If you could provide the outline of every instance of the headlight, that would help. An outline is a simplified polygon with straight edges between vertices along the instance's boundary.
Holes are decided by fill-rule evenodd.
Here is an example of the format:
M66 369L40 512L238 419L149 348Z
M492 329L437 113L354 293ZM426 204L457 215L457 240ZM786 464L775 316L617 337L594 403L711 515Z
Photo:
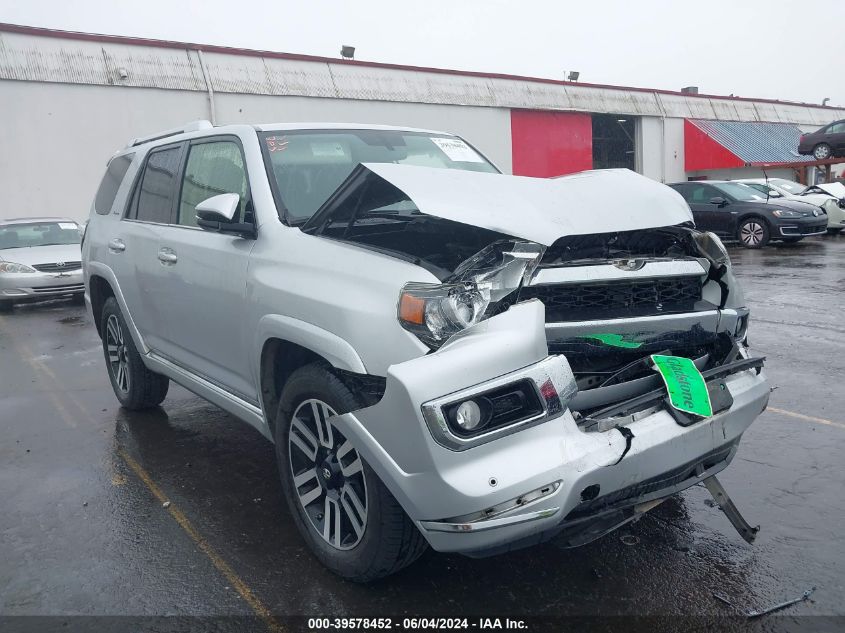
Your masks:
M441 284L409 283L402 289L398 304L397 316L402 327L413 333L432 349L436 349L451 336L508 307L507 298L519 289L535 270L545 249L537 243L518 241L505 241L492 244L464 262L457 268L451 277Z
M38 271L28 265L11 262L3 261L5 262L0 262L0 273L33 273Z
M699 232L692 235L701 253L705 255L707 259L718 266L725 265L730 265L730 259L726 248L719 237L715 234L711 232Z
M772 212L775 217L782 218L797 218L804 217L802 213L790 210L776 210Z

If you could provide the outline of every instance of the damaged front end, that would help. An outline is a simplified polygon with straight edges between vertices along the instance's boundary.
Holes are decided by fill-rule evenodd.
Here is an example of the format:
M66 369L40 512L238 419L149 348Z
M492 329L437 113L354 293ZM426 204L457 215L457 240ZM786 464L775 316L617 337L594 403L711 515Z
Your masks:
M744 429L765 409L770 388L761 372L763 359L750 357L746 340L749 313L723 245L715 235L697 232L669 193L660 208L671 212L649 214L639 221L621 217L586 219L526 217L521 223L497 214L482 224L472 212L444 208L450 199L431 195L439 175L410 173L391 168L377 172L361 166L304 229L310 233L344 241L413 261L433 274L440 283L409 283L396 301L399 324L430 348L430 354L389 367L384 397L375 405L336 418L343 433L358 439L359 449L435 549L484 556L558 536L563 546L582 545L636 518L671 494L711 478L731 462ZM652 355L689 358L703 377L713 406L710 416L689 415L673 406L652 361ZM564 191L575 197L597 181L575 180L571 190L557 184L518 183L524 205L538 208ZM467 175L466 184L491 184L487 205L494 207L501 176ZM648 195L663 196L652 184L633 183ZM499 202L511 189L499 190ZM410 427L399 421L415 417Z

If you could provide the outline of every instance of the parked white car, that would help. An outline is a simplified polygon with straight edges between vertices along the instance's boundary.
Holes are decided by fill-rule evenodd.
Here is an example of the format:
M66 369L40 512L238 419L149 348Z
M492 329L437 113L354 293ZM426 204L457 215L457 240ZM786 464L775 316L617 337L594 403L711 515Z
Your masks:
M71 296L81 301L84 293L81 262L80 227L75 221L65 218L35 217L0 220L0 311L8 311L15 304L65 296Z
M737 181L750 185L773 199L781 198L793 199L814 204L825 210L828 220L828 232L833 234L841 232L845 227L845 186L840 183L834 183L806 186L791 180L779 178L772 178L768 179L742 179Z
M668 496L704 481L747 541L756 531L741 520L714 476L732 461L743 433L767 405L770 387L745 342L749 311L724 247L715 235L695 231L687 202L670 188L626 170L587 172L556 180L505 176L466 141L448 133L389 127L332 124L212 125L201 122L132 142L112 157L91 212L82 250L87 296L102 342L108 375L118 400L129 410L159 405L173 380L246 421L275 443L281 483L293 519L312 551L330 570L359 582L385 576L413 562L427 548L482 557L555 538L563 546L579 546L637 518Z

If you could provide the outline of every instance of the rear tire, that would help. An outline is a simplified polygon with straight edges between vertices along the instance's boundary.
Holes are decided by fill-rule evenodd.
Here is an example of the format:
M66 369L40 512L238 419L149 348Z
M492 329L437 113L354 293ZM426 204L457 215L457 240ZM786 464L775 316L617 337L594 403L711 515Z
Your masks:
M108 373L115 395L123 407L132 410L142 410L159 405L166 397L169 386L169 378L151 371L145 366L130 334L115 297L109 297L105 302L102 312L102 343Z
M738 240L744 247L754 249L761 248L769 242L770 236L769 229L765 221L758 217L753 217L743 221L738 228L737 235Z
M820 143L814 147L813 151L813 155L816 160L826 160L832 157L831 147L826 143Z
M383 483L336 427L326 421L329 417L361 408L364 403L320 361L301 368L293 373L283 388L276 417L275 440L277 459L283 491L296 525L314 555L329 569L340 576L356 582L367 582L390 575L411 564L427 549L427 542Z

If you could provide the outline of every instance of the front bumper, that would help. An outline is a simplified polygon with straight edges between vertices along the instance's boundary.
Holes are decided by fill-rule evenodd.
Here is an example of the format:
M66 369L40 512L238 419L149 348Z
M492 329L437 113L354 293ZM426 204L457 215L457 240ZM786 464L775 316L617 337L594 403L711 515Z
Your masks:
M74 294L81 294L85 291L82 269L60 273L6 273L0 274L0 300L10 300L16 302L34 301Z
M661 407L624 426L634 435L629 443L624 433L615 428L600 433L581 430L568 409L547 415L544 422L465 450L453 450L436 441L421 411L424 404L456 392L456 386L471 385L480 392L508 375L515 379L538 371L551 375L558 393L566 393L561 377L570 370L564 356L548 357L543 304L531 300L477 325L432 354L390 367L384 398L376 405L337 417L334 422L346 437L353 437L357 448L415 523L435 550L481 555L544 540L598 514L610 520L592 539L630 518L609 516L621 507L615 502L585 512L584 503L621 499L632 506L691 485L699 480L685 476L690 473L714 474L729 464L741 435L766 406L770 390L764 376L751 370L732 375L724 380L734 400L732 408L687 427L682 427Z
M780 237L794 238L805 237L824 234L828 226L828 218L824 215L820 217L812 217L792 219L783 219L777 226L777 232Z

